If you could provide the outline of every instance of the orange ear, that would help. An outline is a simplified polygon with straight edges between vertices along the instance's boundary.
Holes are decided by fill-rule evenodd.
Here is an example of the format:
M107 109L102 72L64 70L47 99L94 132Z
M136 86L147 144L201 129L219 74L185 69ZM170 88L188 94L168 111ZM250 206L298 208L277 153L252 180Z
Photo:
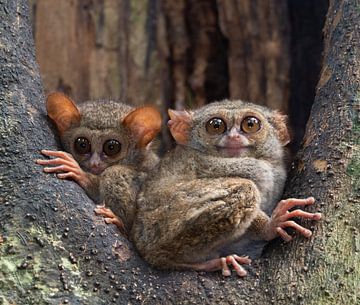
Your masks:
M77 108L70 98L59 92L55 92L50 94L47 98L46 102L46 106L48 115L54 122L56 126L60 133L60 135L74 125L78 125L80 121L80 114Z
M162 122L160 112L155 108L151 106L145 106L136 109L131 112L123 119L123 123L126 127L132 131L137 140L137 146L141 148L146 146L147 144L151 142L160 130Z
M169 108L168 112L170 119L168 123L169 128L172 135L178 144L184 145L187 143L189 138L190 124L192 117L190 113L184 110L185 111L178 111L170 109Z
M287 115L284 115L277 111L276 110L274 114L273 115L271 120L275 128L275 132L276 132L278 138L283 146L287 145L290 141L291 140L290 135L288 128L288 124Z

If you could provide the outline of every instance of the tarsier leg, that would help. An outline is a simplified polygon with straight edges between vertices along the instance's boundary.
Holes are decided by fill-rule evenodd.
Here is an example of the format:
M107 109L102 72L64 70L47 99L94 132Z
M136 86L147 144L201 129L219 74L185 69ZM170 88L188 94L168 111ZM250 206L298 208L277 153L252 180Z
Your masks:
M248 180L239 178L227 178L226 180L220 179L201 179L187 183L177 184L177 191L169 194L167 201L171 202L171 209L167 209L167 217L159 220L154 224L159 230L156 235L147 239L143 251L145 258L148 254L152 264L164 267L187 268L206 271L222 270L225 276L231 275L228 265L232 265L239 276L246 276L246 271L241 267L241 263L250 264L249 258L231 255L226 258L217 258L206 262L206 257L216 253L223 245L233 241L245 232L256 215L260 198L258 190L255 184ZM137 233L140 240L144 234L142 230ZM150 215L152 222L155 218ZM156 255L151 253L155 251Z
M108 224L112 224L116 225L123 235L127 236L126 230L124 224L121 219L114 214L111 210L112 209L107 208L103 205L98 205L94 210L96 214L104 217L104 221Z
M321 220L321 213L310 213L299 209L289 212L289 209L293 208L297 206L305 206L314 204L315 200L313 197L310 197L306 199L293 199L293 198L280 201L275 209L272 214L270 222L268 226L268 234L267 239L270 240L278 236L282 237L286 241L291 241L292 237L283 229L290 227L294 229L304 236L309 238L312 234L311 231L296 223L295 221L291 220L294 217L300 217L305 219L316 220Z
M256 187L251 181L244 179L228 179L224 182L217 180L198 182L199 186L206 184L208 188L202 192L200 189L196 194L198 197L190 199L194 208L189 210L185 219L185 225L182 234L179 234L183 239L190 238L190 243L193 243L192 239L194 232L201 232L203 238L199 238L199 242L215 242L219 239L224 239L224 235L227 231L231 234L238 229L246 230L246 223L250 224L250 222L256 209L257 203L259 202L258 191ZM187 196L193 196L191 193Z

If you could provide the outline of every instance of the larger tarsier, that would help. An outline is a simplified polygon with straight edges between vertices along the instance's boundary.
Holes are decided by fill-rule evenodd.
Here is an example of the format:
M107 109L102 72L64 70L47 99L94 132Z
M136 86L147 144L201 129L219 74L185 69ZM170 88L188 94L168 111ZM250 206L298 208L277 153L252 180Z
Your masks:
M238 254L247 254L245 244L251 245L250 240L271 240L278 236L288 241L292 238L283 228L292 227L306 237L311 236L311 232L290 219L296 216L316 220L322 218L320 213L309 213L298 209L291 212L287 211L296 206L303 206L315 203L313 198L283 200L278 203L281 197L286 176L284 156L284 146L290 141L285 116L260 106L240 101L223 101L210 104L196 111L169 111L170 119L169 128L178 145L163 158L143 186L137 200L138 210L131 234L133 241L145 260L159 268L184 269L188 268L207 271L222 270L224 275L230 275L229 265L233 266L239 276L246 276L246 271L240 264L249 264L251 259L227 252L227 256L221 257L223 252L236 250Z

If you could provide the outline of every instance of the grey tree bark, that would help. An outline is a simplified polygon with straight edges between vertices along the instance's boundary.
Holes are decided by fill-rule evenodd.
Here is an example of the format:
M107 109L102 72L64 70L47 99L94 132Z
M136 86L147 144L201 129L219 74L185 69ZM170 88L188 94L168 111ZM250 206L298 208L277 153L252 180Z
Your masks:
M314 236L310 241L298 237L291 243L286 245L278 241L271 243L262 259L254 263L245 279L234 276L224 279L219 273L169 272L154 270L141 260L130 244L93 213L94 205L76 184L69 181L60 181L49 175L44 175L34 162L42 148L57 149L57 142L45 114L42 86L35 58L27 0L0 1L0 96L1 106L0 136L1 140L0 179L0 303L5 304L108 304L112 302L119 304L350 304L359 303L360 251L358 205L360 198L359 104L360 100L359 89L360 70L359 51L360 38L358 1L354 0L330 1L325 30L325 49L321 75L302 149L293 165L286 192L289 197L313 195L317 200L316 208L324 213L325 219L318 224L306 224L314 228Z

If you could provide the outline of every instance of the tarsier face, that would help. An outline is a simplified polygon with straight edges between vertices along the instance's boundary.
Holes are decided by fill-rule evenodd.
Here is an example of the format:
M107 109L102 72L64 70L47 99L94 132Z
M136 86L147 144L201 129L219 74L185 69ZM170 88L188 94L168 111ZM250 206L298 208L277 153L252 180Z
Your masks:
M69 135L64 142L64 146L68 147L68 150L83 169L97 175L103 172L108 167L118 163L127 156L129 149L129 140L126 136L126 131L120 128L116 129L96 130L92 130L85 127L80 127L67 131Z
M225 157L244 157L255 151L257 145L266 141L269 130L269 124L265 118L261 113L246 108L239 110L225 110L206 113L205 117L200 118L194 117L194 125L192 135L213 154Z
M161 126L161 116L158 110L151 106L144 106L135 109L125 104L111 101L90 101L76 106L71 99L59 92L55 92L48 96L46 105L48 114L58 129L62 143L66 151L70 153L83 169L97 175L102 173L107 167L119 163L131 163L140 152L147 149L148 145L160 130Z
M280 147L286 145L289 141L289 136L286 124L286 117L275 111L260 106L239 101L224 101L210 104L198 110L192 112L178 111L169 111L171 119L170 128L174 137L179 144L187 145L210 154L225 157L242 157L253 156L260 157L265 156L270 156L275 149L271 147L270 143L278 142ZM180 137L180 143L177 139L176 130L172 131L172 126L176 120L188 121L188 124L183 124L183 132L187 133L186 140Z

